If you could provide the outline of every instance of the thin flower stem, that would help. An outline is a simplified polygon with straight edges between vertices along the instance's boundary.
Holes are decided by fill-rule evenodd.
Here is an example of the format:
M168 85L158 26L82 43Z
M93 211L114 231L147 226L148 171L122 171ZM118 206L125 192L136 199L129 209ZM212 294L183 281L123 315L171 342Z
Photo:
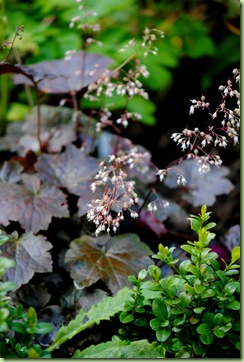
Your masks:
M37 83L34 83L34 87L36 96L37 114L37 140L39 144L39 151L41 152L42 145L41 144L41 116L40 105L40 101L38 93Z

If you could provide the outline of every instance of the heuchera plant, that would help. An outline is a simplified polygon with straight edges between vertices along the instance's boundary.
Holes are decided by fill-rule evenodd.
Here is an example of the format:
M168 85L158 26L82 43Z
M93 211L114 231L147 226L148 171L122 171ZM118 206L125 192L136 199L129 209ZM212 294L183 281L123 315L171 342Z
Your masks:
M101 315L96 314L102 306L86 311L82 310L67 328L60 329L48 350L52 351L59 345L81 331L120 312L120 323L133 325L132 334L125 327L116 343L124 350L122 356L133 356L131 350L137 347L133 336L138 335L150 357L164 356L187 357L195 355L210 356L215 353L220 339L228 341L226 353L232 353L232 345L237 348L239 305L236 295L239 291L238 280L233 280L237 267L234 263L239 249L232 250L232 262L221 270L216 259L218 255L210 251L209 243L214 235L208 231L214 224L204 224L209 217L205 205L199 216L191 216L191 228L198 233L198 241L189 242L182 249L191 255L191 261L187 260L176 266L178 261L173 258L173 249L161 245L155 258L173 268L175 274L162 279L160 268L152 263L150 257L153 253L149 246L142 242L136 232L122 232L127 222L134 226L143 221L159 237L167 231L162 222L170 217L185 222L187 214L183 208L165 197L162 186L177 187L185 191L182 200L197 208L205 203L209 206L213 205L218 195L227 194L235 187L226 177L229 173L216 149L227 147L229 138L237 145L240 122L240 95L234 84L239 84L240 74L238 69L233 70L233 79L228 81L226 86L220 86L221 104L213 111L203 95L200 100L191 99L190 115L199 110L207 111L209 121L204 130L186 128L180 133L173 133L172 138L182 148L183 156L160 169L152 162L150 152L140 145L135 145L122 135L131 122L143 120L138 110L131 110L130 105L136 99L148 99L148 95L143 86L143 81L149 74L143 62L143 58L157 55L157 42L165 35L157 29L145 29L140 43L133 38L121 49L121 53L128 54L119 66L112 67L113 60L103 55L88 52L89 45L96 41L93 35L100 27L92 21L84 24L83 20L96 14L87 13L83 4L79 9L85 16L71 19L71 27L77 26L82 32L83 48L80 52L69 51L63 59L42 62L26 66L10 64L9 60L16 38L21 39L24 26L18 26L13 41L4 44L11 47L6 57L0 64L0 74L14 73L13 82L17 85L24 84L32 87L36 98L36 105L25 121L9 124L5 135L0 139L3 162L0 171L0 225L6 241L1 246L3 256L16 262L4 272L3 280L15 283L12 296L20 288L30 282L36 273L51 273L60 267L67 270L71 281L77 290L83 290L100 282L107 294L119 296L104 301L108 309L114 304L114 309ZM25 312L21 308L15 317L24 319L23 333L33 324L35 329L28 329L27 334L39 333L35 311L31 309ZM126 106L118 117L105 105L104 100L120 96ZM41 104L41 94L56 94L70 97L61 99L58 107ZM127 301L130 282L135 286L132 299L123 307L121 300ZM90 104L91 108L84 112L83 104ZM70 101L74 109L63 106ZM140 272L138 278L128 276ZM30 347L31 337L25 343ZM148 324L152 328L148 337ZM153 280L145 281L147 275ZM189 335L190 342L183 337Z

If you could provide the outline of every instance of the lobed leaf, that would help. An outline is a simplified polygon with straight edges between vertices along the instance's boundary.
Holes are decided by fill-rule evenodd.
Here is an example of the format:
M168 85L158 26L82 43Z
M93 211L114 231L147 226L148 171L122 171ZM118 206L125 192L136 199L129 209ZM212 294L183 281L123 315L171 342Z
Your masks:
M6 226L12 221L18 221L24 230L36 233L40 230L46 230L51 222L52 217L56 217L60 218L69 216L69 213L65 194L53 186L41 186L40 180L34 175L22 174L22 179L25 184L13 184L5 182L0 183L0 207L1 211L0 218L0 223Z
M147 245L140 241L139 237L135 234L125 234L117 236L103 236L96 238L87 236L83 236L72 241L68 250L65 255L65 262L70 273L76 284L81 288L88 287L101 279L105 282L110 290L114 293L125 286L130 286L128 279L129 275L137 274L141 269L149 266L152 262L148 256L152 253L150 249Z
M44 273L52 271L52 262L51 255L49 251L52 247L51 243L47 241L45 237L41 235L34 235L30 232L28 233L24 233L21 237L16 240L11 240L3 246L3 254L11 259L15 260L16 264L15 266L8 269L5 274L4 277L5 280L13 281L17 287L15 289L19 288L22 284L26 284L33 276L36 273Z
M45 93L53 93L60 94L77 92L91 83L97 80L105 69L114 62L112 59L101 55L80 51L75 53L68 59L61 59L49 61L45 61L29 65L24 68L25 73L29 73L36 76L30 82L30 77L26 78L26 74L23 75L23 71L20 72L21 74L14 76L13 80L15 84L27 84L31 86L34 85L33 80L37 85L38 89Z
M51 185L61 187L65 187L71 193L78 195L86 194L90 190L91 197L92 199L92 193L90 189L90 184L93 176L94 176L98 169L98 162L95 158L86 156L85 152L71 144L70 144L63 153L55 155L43 154L40 156L36 165L37 173L41 180Z
M171 169L172 171L168 173L164 180L165 185L171 188L179 187L177 183L177 179L179 171L183 174L186 180L186 185L187 191L182 195L182 199L188 201L192 206L197 207L203 205L210 206L214 204L216 200L216 196L224 194L228 194L234 189L234 185L226 177L229 173L229 168L222 166L220 167L212 166L209 172L201 175L198 171L199 167L197 161L193 160L184 160L177 167L173 166ZM173 172L174 168L176 172Z

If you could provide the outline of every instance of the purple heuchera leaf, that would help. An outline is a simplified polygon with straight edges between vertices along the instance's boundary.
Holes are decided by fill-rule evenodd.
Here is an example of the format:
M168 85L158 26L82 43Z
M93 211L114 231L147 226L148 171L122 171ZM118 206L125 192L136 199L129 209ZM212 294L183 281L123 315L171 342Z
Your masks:
M46 183L60 187L64 187L68 189L69 192L74 194L79 195L86 191L92 181L92 178L96 173L98 169L98 162L95 158L87 156L84 151L71 144L67 146L66 151L60 154L56 155L51 155L45 154L41 155L36 165L36 168L38 172L38 176Z
M16 282L16 289L20 287L22 284L26 284L33 276L35 272L41 273L52 272L52 262L51 255L48 251L52 248L52 244L46 240L45 236L39 235L34 235L30 232L22 235L19 239L15 240L11 240L2 246L4 256L12 259L16 261L16 266L8 269L4 276L4 280L10 280Z
M69 217L68 207L66 203L66 197L62 191L53 186L41 186L40 180L34 175L23 174L22 180L24 184L12 184L4 182L0 183L0 224L7 226L10 221L18 221L23 229L36 233L40 230L47 230L53 216L58 218Z
M230 252L237 246L240 246L240 225L237 224L237 225L232 226L225 235L221 239L222 244L225 245Z
M198 171L199 166L196 160L183 160L180 165L171 167L164 181L165 185L171 188L179 187L177 183L177 179L179 171L181 172L186 180L186 184L185 186L187 193L183 194L182 198L188 202L195 207L201 206L205 204L208 206L212 206L215 202L217 196L230 193L234 189L234 185L226 177L229 173L229 169L224 166L219 167L215 166L211 166L210 172L201 174Z
M65 262L77 287L82 289L91 285L101 279L105 282L113 294L125 286L130 286L128 279L128 275L133 275L139 272L142 268L146 268L152 264L152 260L147 256L153 254L148 246L142 242L136 234L126 234L117 236L102 236L95 238L87 236L83 236L72 241L68 250L65 255Z
M50 61L45 61L30 65L24 68L29 69L33 74L38 75L38 82L37 86L43 93L53 93L60 94L77 92L91 83L97 80L113 61L113 59L97 54L81 52L73 53L69 59L62 59ZM28 84L33 86L33 82L22 74L19 74L13 77L13 79L15 84Z
M137 224L140 228L145 228L150 230L155 233L158 237L160 237L164 234L168 232L164 224L159 221L156 217L155 214L149 211L145 211L143 210L140 214L140 218L138 219Z

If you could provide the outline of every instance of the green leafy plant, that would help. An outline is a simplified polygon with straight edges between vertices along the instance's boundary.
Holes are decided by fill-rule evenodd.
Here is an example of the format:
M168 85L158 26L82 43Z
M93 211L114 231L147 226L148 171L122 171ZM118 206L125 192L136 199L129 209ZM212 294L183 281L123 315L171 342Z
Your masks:
M201 214L190 216L191 229L197 233L198 237L196 241L188 241L186 245L181 246L191 257L180 262L173 255L174 248L169 248L160 244L158 253L152 256L172 268L174 273L166 277L162 277L161 269L155 265L149 266L148 270L143 269L139 272L138 277L130 276L129 280L134 287L131 296L125 303L119 315L119 319L122 324L117 336L107 345L92 346L83 351L76 351L74 356L78 358L86 358L98 356L109 356L108 347L120 350L122 344L118 344L118 339L129 343L142 342L147 335L147 343L153 343L155 347L150 349L153 357L154 348L163 347L164 352L161 351L161 357L191 358L196 357L238 357L240 348L240 292L239 269L240 265L236 263L240 257L240 247L235 247L231 253L231 262L221 270L216 253L211 251L209 245L216 235L210 231L216 224L208 221L210 213L204 205L201 209ZM132 358L133 352L128 357Z

